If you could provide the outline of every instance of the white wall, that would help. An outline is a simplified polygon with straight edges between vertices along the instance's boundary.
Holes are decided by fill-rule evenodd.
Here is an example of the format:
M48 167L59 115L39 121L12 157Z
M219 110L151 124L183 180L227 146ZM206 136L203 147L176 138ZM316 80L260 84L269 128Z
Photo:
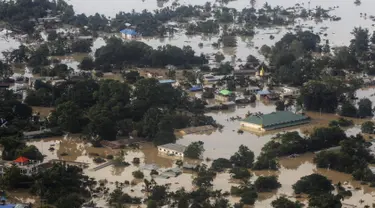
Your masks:
M160 153L169 154L173 154L177 156L184 157L184 156L183 152L177 152L177 151L164 148L160 148L159 146L158 150Z

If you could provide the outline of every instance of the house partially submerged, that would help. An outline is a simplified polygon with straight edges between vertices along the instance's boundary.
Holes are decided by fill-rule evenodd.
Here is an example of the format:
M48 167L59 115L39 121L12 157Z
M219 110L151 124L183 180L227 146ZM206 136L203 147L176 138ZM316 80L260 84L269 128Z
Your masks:
M235 93L231 92L233 91L226 90L223 90L219 91L219 92L215 94L215 100L219 101L220 102L226 102L235 101Z
M26 139L30 139L41 138L47 136L52 133L51 129L42 129L42 130L26 132L23 132L23 137Z
M161 145L156 148L158 148L158 152L161 153L166 154L170 156L175 156L184 157L184 152L186 148L186 146L178 144L172 143L167 144Z
M136 38L139 34L133 29L124 29L120 31L122 38L127 39L132 39Z
M168 169L160 174L161 177L165 178L176 177L180 175L181 173L182 175L182 170L179 168L170 168L172 169Z
M299 96L300 92L301 91L297 88L293 87L282 87L281 90L280 95L280 99L291 98L297 98Z
M25 157L21 157L23 156L20 157L13 161L12 165L13 165L17 166L20 170L21 174L27 175L30 176L37 174L41 169L40 167L43 163L41 161L31 160Z
M297 114L287 111L278 111L272 113L260 115L253 115L246 118L240 122L241 128L254 131L263 132L271 130L283 128L298 125L305 124L309 122L310 122L310 118L306 116L301 114Z

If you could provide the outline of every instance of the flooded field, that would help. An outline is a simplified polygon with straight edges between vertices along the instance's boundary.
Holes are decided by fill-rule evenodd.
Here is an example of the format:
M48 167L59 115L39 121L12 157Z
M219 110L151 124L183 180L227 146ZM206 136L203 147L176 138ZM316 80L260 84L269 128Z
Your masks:
M107 186L112 190L115 188L115 182L133 181L132 172L139 169L146 164L155 164L159 166L159 173L169 168L176 166L175 162L178 158L160 155L155 147L151 144L143 143L139 150L126 150L125 160L131 164L134 157L140 158L142 162L138 165L133 165L118 168L111 166L95 171L91 169L99 165L93 162L93 158L98 156L117 155L120 151L103 148L95 148L79 140L79 135L71 135L64 138L60 137L41 140L30 141L28 144L37 146L44 155L46 155L46 160L56 159L89 163L89 167L85 170L85 174L98 180L108 180ZM366 185L362 185L357 181L353 181L351 175L325 169L317 169L312 161L315 154L309 153L300 156L296 158L280 158L281 167L279 171L254 171L252 181L261 175L277 175L282 186L280 189L271 193L261 193L254 207L271 207L270 203L279 196L285 195L293 199L294 197L292 186L300 177L314 173L318 173L324 175L330 179L335 183L341 182L347 188L353 191L353 196L344 200L344 203L359 205L359 200L364 200L363 205L371 205L375 198L375 190ZM259 112L268 113L274 111L274 105L266 105L261 102L258 102L253 105L230 111L213 112L208 114L214 117L224 128L220 131L216 131L208 135L186 135L176 142L186 145L193 141L203 141L205 149L204 158L216 159L220 157L229 158L238 148L242 144L247 145L257 156L264 144L269 141L271 137L277 133L276 131L265 135L256 135L249 132L242 134L236 133L239 126L239 121L232 121L228 118L238 116L244 117L247 112ZM192 182L193 176L191 172L186 172L175 178L165 179L156 177L155 180L158 184L170 184L171 190L176 190L183 187L187 190L193 189ZM313 122L307 125L281 130L286 131L298 130L301 133L316 126L327 125L329 121L338 117L338 116L331 114L308 113ZM223 192L230 191L230 187L238 184L231 182L229 173L221 173L214 179L214 189L222 189ZM144 186L143 182L135 180L136 185L125 187L124 191L134 196L144 196L143 190ZM359 133L359 126L348 128L347 132L349 135ZM99 197L94 200L101 206L105 206L106 201L106 197ZM373 89L368 89L364 91L359 91L359 95L368 93L372 93ZM143 170L147 179L151 179L150 171ZM230 200L232 204L239 201L239 198L231 197ZM198 163L201 161L187 161L186 158L184 162L193 163ZM203 163L210 165L205 159ZM357 120L357 124L364 120ZM49 150L52 146L54 150Z

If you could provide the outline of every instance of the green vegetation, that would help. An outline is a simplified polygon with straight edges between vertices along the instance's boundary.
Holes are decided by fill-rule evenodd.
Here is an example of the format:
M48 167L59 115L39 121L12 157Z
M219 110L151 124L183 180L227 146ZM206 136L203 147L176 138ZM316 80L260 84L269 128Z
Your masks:
M245 182L238 187L231 186L231 195L237 196L241 197L240 201L242 204L253 205L255 202L258 196L258 195L254 186L254 185L247 181L248 182Z
M55 205L59 207L62 207L57 205L64 203L68 203L70 205L65 204L64 206L80 207L86 198L90 196L90 189L94 188L96 183L87 177L83 175L82 169L74 166L70 166L58 165L55 164L52 168L46 170L33 177L32 183L30 184L32 193L37 195L46 199L48 204ZM21 180L22 181L17 182L21 184L25 182ZM70 204L71 203L75 203L75 205Z
M347 127L355 125L353 124L355 123L351 120L340 117L339 119L330 121L329 126L332 127L336 127L334 126L341 127Z
M143 179L144 177L144 175L142 171L138 170L133 172L132 171L132 175L137 179Z
M330 193L334 188L332 185L330 180L323 176L318 174L313 174L306 176L302 177L292 186L296 194L300 194L302 193L314 195L319 194Z
M120 188L116 188L109 196L108 203L113 206L125 204L141 204L141 198L136 197L132 197L126 193L123 193L121 189Z
M340 142L340 147L341 147L339 151L323 151L316 155L314 161L319 168L328 168L342 172L352 174L355 179L367 182L375 183L375 176L369 168L368 165L370 163L374 163L375 159L368 149L369 144L366 142L362 136L358 134L358 135L350 137Z
M281 187L281 185L278 181L278 178L275 176L259 176L254 183L254 185L257 191L260 192L270 192L280 187Z
M290 200L285 197L280 197L273 201L272 202L271 204L273 208L302 208L303 206L303 204L297 201L297 202L290 201Z
M235 166L240 167L246 168L250 168L253 166L254 158L254 153L247 147L243 145L242 144L239 148L239 149L234 155L230 157L230 160Z
M364 133L373 134L375 129L375 125L374 122L370 121L368 121L364 122L361 126L361 130L363 134Z
M245 180L247 181L251 176L251 175L248 169L247 168L243 168L235 167L230 170L231 177L234 179L240 179Z
M204 143L201 141L197 141L199 142L193 142L189 145L187 147L185 151L184 152L184 156L189 158L196 159L202 159L203 154L204 150L204 146L203 148Z

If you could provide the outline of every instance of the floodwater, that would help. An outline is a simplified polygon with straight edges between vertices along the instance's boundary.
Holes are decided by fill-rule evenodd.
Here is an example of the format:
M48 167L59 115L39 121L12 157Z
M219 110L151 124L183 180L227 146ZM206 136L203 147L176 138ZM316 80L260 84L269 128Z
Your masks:
M354 27L360 26L369 28L370 33L374 30L373 26L374 22L368 18L361 17L360 13L367 14L366 16L374 15L372 10L375 6L375 1L369 0L361 0L362 4L358 6L354 5L353 1L349 0L333 0L329 1L317 0L300 0L292 1L270 0L257 0L256 7L261 8L267 1L272 7L281 6L285 8L294 6L297 2L307 9L309 8L308 2L311 2L310 8L314 8L317 6L321 6L326 9L338 6L331 14L341 17L342 21L325 21L317 23L314 21L302 21L296 24L301 24L306 30L308 26L313 26L315 32L319 32L321 27L328 29L322 33L327 33L327 37L333 46L349 45L349 41L352 37L351 32ZM73 5L77 13L95 14L96 12L103 13L108 16L114 17L117 12L122 11L130 12L134 9L136 11L141 11L145 9L152 11L159 8L156 0L146 0L142 1L136 0L129 0L125 1L115 0L88 0L84 1L78 0L71 0L68 2ZM262 46L263 44L272 45L284 35L289 30L283 27L269 29L256 29L257 34L252 39L248 38L238 38L238 47L221 51L228 56L237 55L237 58L244 58L250 54L257 55L257 51L254 46ZM219 37L196 36L190 37L182 34L178 34L171 38L162 38L146 39L143 41L152 46L156 47L160 45L170 44L178 46L188 45L192 46L195 51L199 53L211 53L217 51L211 47L212 42L217 40ZM240 10L246 7L250 7L250 0L237 0L229 3L228 6ZM181 4L202 5L207 1L190 0L188 1L177 1ZM270 33L276 37L273 41L269 39ZM170 6L173 1L168 1L163 6ZM198 48L198 43L204 43L204 48ZM87 7L88 2L94 6ZM208 0L213 3L216 1Z
M263 145L269 141L275 132L264 135L257 135L247 132L238 135L239 121L230 121L230 117L240 116L244 117L247 111L267 113L274 111L274 106L259 102L237 110L213 112L206 114L214 117L218 123L225 125L221 131L216 131L209 135L186 135L176 143L187 145L191 142L200 140L204 142L205 151L204 158L216 159L220 157L229 158L238 148L242 144L246 145L258 156ZM254 172L253 181L260 175L267 175L274 174L278 176L282 187L273 193L261 194L254 207L269 207L272 200L279 196L284 195L294 198L292 186L300 177L314 173L319 173L325 175L335 183L342 182L353 191L353 196L344 200L345 203L359 205L359 200L365 200L360 206L371 205L374 200L374 189L353 180L350 175L324 169L317 169L312 162L313 154L306 154L296 158L284 158L280 160L281 168L278 172L258 171ZM97 171L90 170L99 164L93 164L93 158L97 155L104 156L109 154L116 155L118 151L102 148L94 148L78 139L77 134L63 138L59 137L42 140L37 140L27 143L37 146L46 157L46 160L57 159L90 163L89 168L85 170L86 174L99 180L108 180L108 187L114 189L114 182L118 181L133 180L132 171L140 169L136 164L123 168L107 167ZM361 26L369 28L370 33L374 30L372 20L361 17L359 13L367 13L367 17L373 15L372 10L375 6L375 0L362 0L361 6L355 6L352 0L311 0L311 9L320 4L324 8L339 6L331 13L343 19L337 22L325 21L318 23L311 21L306 22L302 21L301 25L306 29L310 26L314 26L314 31L319 32L321 27L329 27L325 32L332 46L347 45L352 37L350 33L355 26ZM218 37L198 36L188 36L181 34L166 38L146 38L141 40L154 47L161 45L170 44L178 46L189 45L198 53L211 54L221 50L227 57L227 61L232 54L244 60L250 54L260 56L254 46L272 45L290 30L282 27L268 29L256 29L257 34L252 38L239 37L237 48L214 49L210 46L213 42L217 41ZM78 13L93 14L97 12L103 13L108 16L113 16L119 11L129 11L133 9L139 11L144 9L153 10L158 8L157 0L128 0L124 1L116 0L69 0ZM130 163L135 156L141 158L141 165L157 163L162 168L159 172L175 166L175 158L168 157L159 155L156 148L149 144L143 144L140 150L130 150L126 152L125 160ZM171 191L182 187L189 190L194 188L191 184L192 174L186 172L176 178L167 179L155 178L156 182L160 184L170 184ZM308 113L313 119L312 124L287 129L287 131L296 130L301 133L310 131L314 126L324 125L338 116L315 113ZM237 184L229 183L230 175L226 173L222 173L215 178L214 183L215 189L221 189L228 192L231 186ZM4 34L0 33L0 51L18 47L19 43L16 39L5 38ZM279 5L285 7L292 6L297 3L302 3L304 7L308 8L307 0L285 1L275 0L266 1L273 6ZM139 183L136 185L127 187L123 190L134 196L142 196L143 183ZM358 98L369 97L374 103L374 89L364 89L357 92ZM228 7L233 7L239 9L250 6L248 0L239 0L229 3ZM76 70L78 62L74 57L63 61ZM192 0L178 2L182 4L204 4L205 1ZM102 38L98 38L94 43L93 50L105 44ZM359 133L359 127L355 126L347 130L348 135ZM95 200L100 206L105 206L105 196ZM264 4L265 0L258 0L256 6L260 7ZM239 198L229 198L232 203L238 202ZM149 171L144 171L146 178L150 179ZM274 40L269 39L270 32L275 36ZM204 43L204 48L198 48L198 43ZM164 6L171 5L172 1L168 1ZM22 201L30 200L20 197ZM50 146L55 149L50 151Z
M175 167L176 158L158 154L157 150L152 144L142 143L140 150L126 150L125 161L131 163L135 156L141 159L140 165L131 165L128 167L116 167L110 166L97 171L90 170L94 167L99 166L92 161L97 155L104 157L109 154L118 155L118 151L105 148L95 148L79 140L79 135L70 135L63 138L59 137L41 140L30 141L28 144L37 146L42 152L46 156L46 160L53 159L59 159L69 161L75 161L89 163L89 168L85 169L85 174L98 180L108 180L107 186L112 191L115 187L115 182L134 181L136 185L126 186L123 190L133 196L144 197L144 185L142 180L134 180L132 172L137 170L145 164L157 164L160 168L159 173L169 168ZM300 177L314 173L319 173L328 177L334 183L341 182L347 188L353 191L353 196L344 200L345 203L359 205L359 200L364 200L363 206L367 204L371 205L374 199L375 190L366 185L362 185L357 181L353 181L351 175L325 169L317 169L312 161L315 154L310 153L294 158L280 158L281 167L279 171L254 171L252 181L261 175L277 175L282 186L280 189L271 193L261 193L254 207L271 207L270 203L279 196L285 195L295 201L295 196L293 192L292 186ZM241 144L247 145L258 156L262 147L276 132L264 135L258 135L248 132L241 134L236 133L240 126L238 121L232 121L228 118L239 116L244 117L247 112L259 112L268 113L274 111L274 105L266 105L261 102L256 102L255 104L229 111L214 112L206 114L213 116L219 123L225 125L221 131L216 131L208 135L204 134L200 135L186 135L176 142L186 145L193 141L203 141L205 150L204 154L204 158L216 159L220 157L229 158L238 148ZM175 178L166 179L160 178L154 178L158 184L169 184L171 190L176 190L182 187L189 191L194 188L191 183L194 176L191 172L186 172ZM329 121L338 117L338 116L330 114L308 113L313 118L312 123L301 127L292 127L284 131L291 131L296 130L301 133L309 130L316 126L327 125ZM229 191L231 186L239 185L230 180L230 173L221 173L214 179L214 189L220 189L224 192ZM106 206L106 198L102 196L94 199L100 206ZM349 135L359 133L359 126L348 128L347 132ZM151 179L150 171L144 170L145 178ZM232 204L240 200L236 197L229 197ZM201 161L189 161L184 158L184 162L192 163L194 162L199 163ZM203 163L210 165L212 162L204 160ZM55 148L53 151L47 150L51 147ZM362 93L371 93L366 91Z

